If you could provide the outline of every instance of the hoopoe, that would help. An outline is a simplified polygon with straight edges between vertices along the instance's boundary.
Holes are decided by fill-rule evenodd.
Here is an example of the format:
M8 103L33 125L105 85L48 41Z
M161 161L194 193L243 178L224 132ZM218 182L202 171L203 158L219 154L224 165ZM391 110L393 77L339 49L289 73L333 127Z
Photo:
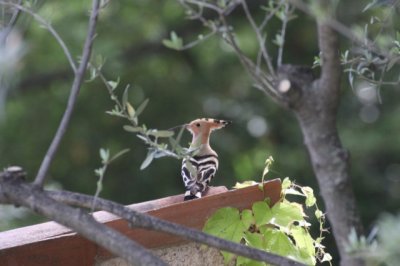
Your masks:
M182 164L181 173L186 190L184 198L184 201L199 198L201 198L203 192L207 189L210 182L214 176L218 168L218 158L217 154L210 146L209 142L211 131L222 128L231 123L228 121L215 119L203 118L201 119L197 119L185 125L187 130L191 132L193 138L189 149L196 150L196 152L194 156L188 159L183 159Z

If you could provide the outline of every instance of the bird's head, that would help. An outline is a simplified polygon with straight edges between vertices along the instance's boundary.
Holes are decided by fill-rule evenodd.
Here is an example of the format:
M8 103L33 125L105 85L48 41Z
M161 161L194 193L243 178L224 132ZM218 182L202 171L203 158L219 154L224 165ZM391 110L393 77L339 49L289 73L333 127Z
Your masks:
M216 119L206 118L200 118L202 119L197 119L190 122L190 123L186 124L186 129L190 131L191 132L193 136L197 136L200 134L208 134L214 130L219 129L220 129L231 123L230 121Z

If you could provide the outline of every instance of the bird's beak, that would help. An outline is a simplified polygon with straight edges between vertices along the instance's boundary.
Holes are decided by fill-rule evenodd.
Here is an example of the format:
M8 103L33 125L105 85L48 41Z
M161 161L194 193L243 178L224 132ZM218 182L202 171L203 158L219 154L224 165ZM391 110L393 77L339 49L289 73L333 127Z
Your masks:
M189 124L181 124L183 125L179 125L168 129L169 131L173 131L173 130L182 128L183 126L186 130Z

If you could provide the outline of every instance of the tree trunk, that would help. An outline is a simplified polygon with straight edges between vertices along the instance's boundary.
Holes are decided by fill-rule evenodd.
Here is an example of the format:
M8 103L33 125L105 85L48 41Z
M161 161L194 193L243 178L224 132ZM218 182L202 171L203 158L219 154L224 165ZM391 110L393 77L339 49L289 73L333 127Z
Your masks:
M309 153L314 172L317 178L322 196L324 200L327 213L341 258L341 266L348 266L363 265L363 261L351 257L345 250L345 244L353 227L357 233L362 233L362 225L357 211L349 173L349 154L342 146L336 126L337 112L340 95L340 75L339 48L336 33L324 23L319 23L318 28L322 64L320 79L314 80L311 69L303 66L284 65L278 71L279 80L277 86L283 97L281 103L294 112L302 131L305 145Z

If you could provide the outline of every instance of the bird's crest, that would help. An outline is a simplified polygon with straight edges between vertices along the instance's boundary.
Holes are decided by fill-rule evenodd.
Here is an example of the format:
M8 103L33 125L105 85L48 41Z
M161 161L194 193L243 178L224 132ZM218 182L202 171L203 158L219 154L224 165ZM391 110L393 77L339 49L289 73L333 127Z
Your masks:
M222 128L231 123L230 121L218 119L208 118L201 118L191 121L188 125L187 123L186 128L190 131L195 134L199 132L207 130L211 130L210 131Z

